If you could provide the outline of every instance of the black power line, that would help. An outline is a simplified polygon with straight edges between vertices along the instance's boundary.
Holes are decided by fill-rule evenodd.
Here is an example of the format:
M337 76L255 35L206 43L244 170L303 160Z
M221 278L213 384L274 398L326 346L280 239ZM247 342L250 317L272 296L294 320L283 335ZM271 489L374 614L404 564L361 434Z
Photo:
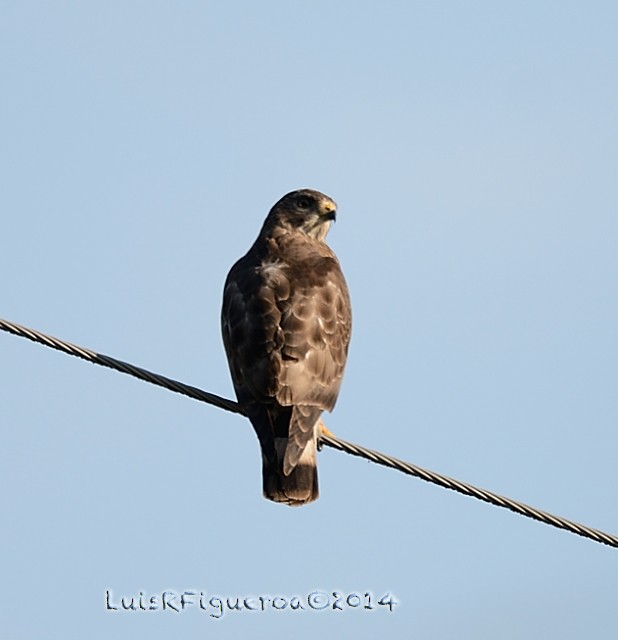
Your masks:
M618 537L612 535L537 509L522 503L474 486L422 468L381 453L340 439L331 435L323 435L320 440L325 445L368 460L489 503L496 506L508 509L522 515L609 546L618 548ZM5 320L0 319L0 329L99 365L114 369L169 390L238 414L246 415L238 403L105 355L72 344L42 333Z

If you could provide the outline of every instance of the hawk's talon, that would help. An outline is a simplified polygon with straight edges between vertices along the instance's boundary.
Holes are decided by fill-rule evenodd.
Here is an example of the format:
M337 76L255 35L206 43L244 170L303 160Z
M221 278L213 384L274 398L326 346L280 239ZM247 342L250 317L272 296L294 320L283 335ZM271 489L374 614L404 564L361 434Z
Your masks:
M329 437L334 438L336 438L335 434L330 431L325 425L321 419L320 420L318 425L320 430L320 435Z
M318 452L321 451L324 445L322 441L322 437L326 436L327 437L335 438L336 437L325 425L321 418L318 424L318 431L319 431L316 442L316 447Z

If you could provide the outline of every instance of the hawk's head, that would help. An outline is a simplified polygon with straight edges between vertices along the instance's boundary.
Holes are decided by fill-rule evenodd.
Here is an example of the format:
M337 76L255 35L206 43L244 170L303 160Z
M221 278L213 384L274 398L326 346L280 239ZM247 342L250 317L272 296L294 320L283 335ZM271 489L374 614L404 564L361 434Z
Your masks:
M302 189L285 194L272 208L267 218L264 226L265 230L270 230L276 227L283 227L300 231L318 240L324 239L330 227L331 222L335 220L337 207L335 202L331 198L320 192L309 189Z

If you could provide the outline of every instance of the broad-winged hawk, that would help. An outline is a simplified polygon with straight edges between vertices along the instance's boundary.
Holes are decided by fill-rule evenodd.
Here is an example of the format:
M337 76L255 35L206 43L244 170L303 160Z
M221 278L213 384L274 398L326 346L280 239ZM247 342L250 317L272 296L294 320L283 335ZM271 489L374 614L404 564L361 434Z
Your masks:
M340 388L351 334L351 311L348 289L337 258L324 241L336 213L336 203L318 191L303 189L287 194L272 207L253 246L230 270L224 288L222 315L223 340L238 401L246 410L260 442L263 467L263 493L267 499L292 505L302 505L318 498L316 447L323 410L333 410Z

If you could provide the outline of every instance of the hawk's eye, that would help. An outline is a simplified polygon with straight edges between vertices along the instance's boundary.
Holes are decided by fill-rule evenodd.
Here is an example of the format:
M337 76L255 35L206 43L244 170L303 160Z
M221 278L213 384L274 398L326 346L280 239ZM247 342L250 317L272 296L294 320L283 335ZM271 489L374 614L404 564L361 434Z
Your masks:
M307 197L302 197L302 196L297 199L297 204L298 208L305 210L311 207L311 200Z

